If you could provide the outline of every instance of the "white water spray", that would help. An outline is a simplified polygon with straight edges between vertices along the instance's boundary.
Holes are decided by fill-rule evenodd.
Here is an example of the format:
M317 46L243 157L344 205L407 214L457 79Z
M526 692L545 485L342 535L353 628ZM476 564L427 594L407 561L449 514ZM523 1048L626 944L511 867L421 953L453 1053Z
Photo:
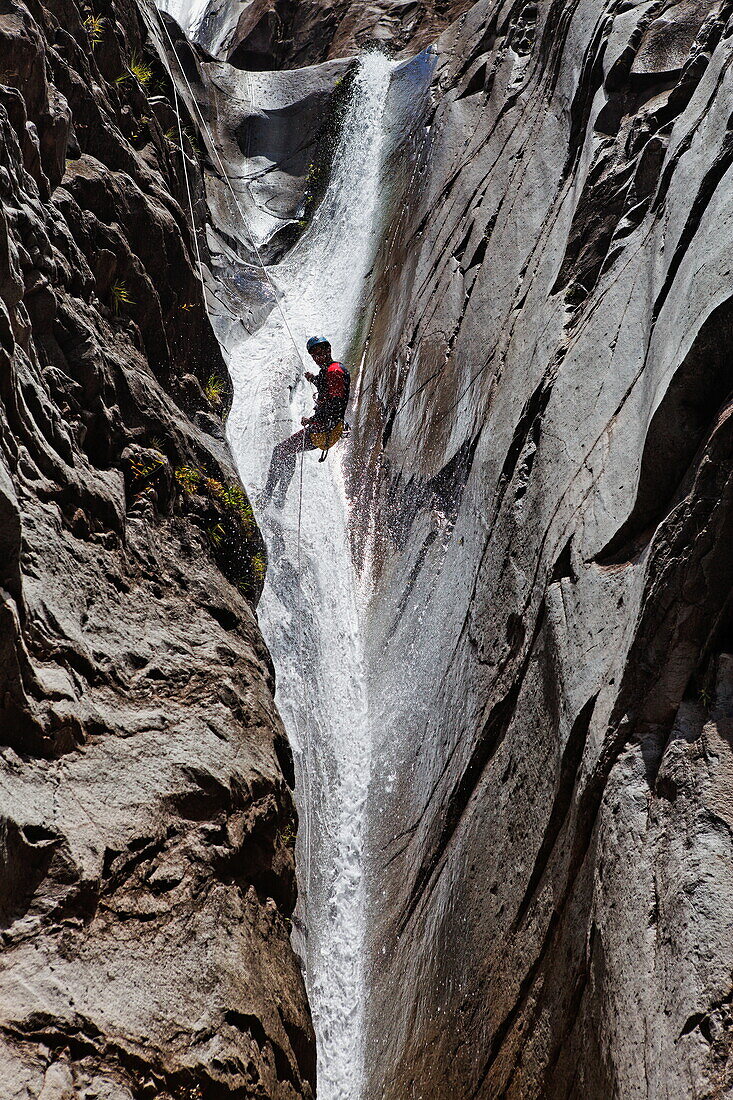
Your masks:
M187 36L193 41L199 26L206 13L210 0L156 0L156 6L173 17Z
M278 672L277 702L296 754L300 818L298 857L308 990L317 1034L320 1100L359 1100L362 1091L365 903L362 858L371 749L364 680L359 587L352 564L347 528L348 509L338 447L319 465L313 452L304 455L300 541L298 545L299 467L283 512L258 517L264 529L270 555L267 585L260 605L260 622ZM312 414L312 390L302 379L302 366L289 332L303 349L308 335L329 337L337 359L359 351L358 330L380 233L380 171L386 143L383 116L393 65L376 52L361 59L334 160L330 183L311 225L283 263L268 269L285 315L275 308L262 328L235 348L229 361L235 394L227 432L245 486L253 493L263 485L273 445L299 428L301 416Z

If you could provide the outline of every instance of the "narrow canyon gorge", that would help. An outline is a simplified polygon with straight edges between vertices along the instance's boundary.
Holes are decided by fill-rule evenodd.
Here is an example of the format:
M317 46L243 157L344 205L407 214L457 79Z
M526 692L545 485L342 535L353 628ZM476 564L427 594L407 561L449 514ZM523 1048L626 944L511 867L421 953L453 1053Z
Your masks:
M723 1100L733 1087L733 0L159 0L2 0L0 19L0 866L0 1100L557 1100ZM313 408L306 339L322 334L351 371L350 431L319 464L315 450L299 456L284 508L262 499L271 452Z

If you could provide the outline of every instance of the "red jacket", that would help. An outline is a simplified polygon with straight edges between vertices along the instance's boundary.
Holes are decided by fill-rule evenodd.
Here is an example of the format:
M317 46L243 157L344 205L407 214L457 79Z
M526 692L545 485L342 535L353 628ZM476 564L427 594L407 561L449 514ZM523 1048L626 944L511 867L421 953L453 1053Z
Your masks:
M321 368L315 382L317 389L314 420L323 423L336 423L344 418L348 401L350 389L350 375L347 369L339 362L332 362L329 366Z

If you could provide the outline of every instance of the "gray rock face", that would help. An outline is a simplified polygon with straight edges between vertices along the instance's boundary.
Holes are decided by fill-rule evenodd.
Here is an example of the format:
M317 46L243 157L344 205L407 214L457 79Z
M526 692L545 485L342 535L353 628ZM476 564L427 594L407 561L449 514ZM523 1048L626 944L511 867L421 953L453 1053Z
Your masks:
M618 1097L670 1098L730 1096L733 861L732 626L731 238L731 3L494 3L481 0L439 40L440 59L415 171L393 165L394 210L374 294L375 312L357 410L353 483L365 530L375 530L370 707L382 741L373 790L369 1098Z
M368 997L368 1099L515 1097L713 1098L731 1094L733 691L730 278L730 3L498 2L480 0L440 38L430 107L392 154L383 185L391 211L371 284L374 313L359 391L352 450L356 550L374 571L369 619L370 711L379 739L371 799L371 949ZM229 165L261 159L262 177L240 192L257 233L276 254L307 193L300 140L311 144L320 116L309 97L326 101L336 70L251 77L199 58L195 89ZM231 201L210 174L214 261L221 275L230 258L233 286L252 247L245 231L230 241ZM390 111L404 121L417 86L406 71L394 81ZM254 121L246 92L253 78L273 99ZM250 325L272 305L262 284L253 278ZM324 57L332 39L316 35L309 61Z
M206 271L213 274L209 310L221 347L228 352L244 334L255 332L275 306L275 284L263 274L262 264L277 263L297 241L327 184L344 100L348 96L353 63L349 58L328 62L294 72L243 72L224 62L216 61L190 44L173 20L165 19L169 37L158 35L160 50L167 49L179 96L202 126L207 155L203 173L202 208L206 210Z
M206 6L204 18L193 29L195 39L217 56L240 68L251 70L295 69L332 59L352 56L361 49L379 47L395 52L416 52L430 43L454 20L470 6L470 0L377 0L366 4L358 0L247 0L243 3L230 0L213 0Z
M169 84L136 5L123 1L95 6L97 21L65 3L7 6L0 18L0 847L0 921L3 955L0 995L0 1091L7 1100L260 1097L313 1097L314 1042L302 981L288 938L294 902L292 760L272 699L273 673L253 612L265 570L262 544L224 444L220 417L229 397L224 365L205 312L189 224L182 158L171 139L175 121ZM187 115L186 166L198 209L203 183L193 144L195 127Z

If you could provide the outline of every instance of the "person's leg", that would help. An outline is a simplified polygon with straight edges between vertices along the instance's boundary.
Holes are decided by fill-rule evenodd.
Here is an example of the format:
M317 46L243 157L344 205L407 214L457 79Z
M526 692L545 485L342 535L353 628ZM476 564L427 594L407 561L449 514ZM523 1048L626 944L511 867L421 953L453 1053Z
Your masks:
M269 499L279 485L278 502L283 503L295 470L297 455L303 451L313 449L308 429L304 428L279 444L274 449L264 493L265 499Z
M273 449L266 482L263 492L264 499L270 499L281 476L283 463L287 461L283 454L283 447L288 444L290 440L286 440L278 444Z
M297 455L303 448L305 429L303 429L281 443L276 449L279 453L278 458L279 475L277 479L279 483L276 503L283 504L295 470Z

